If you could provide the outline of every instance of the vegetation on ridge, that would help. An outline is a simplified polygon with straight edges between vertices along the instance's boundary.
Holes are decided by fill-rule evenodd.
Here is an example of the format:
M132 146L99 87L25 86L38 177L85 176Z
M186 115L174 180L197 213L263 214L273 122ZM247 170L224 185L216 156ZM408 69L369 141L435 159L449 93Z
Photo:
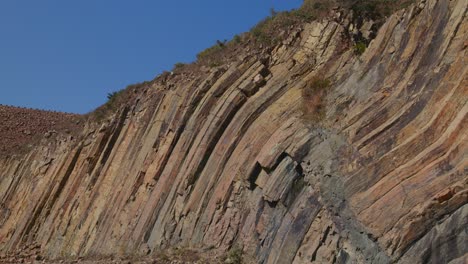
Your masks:
M334 1L326 0L305 0L302 6L298 9L290 11L277 12L273 10L271 11L271 15L264 19L251 29L250 33L254 40L262 44L271 45L277 44L281 39L282 36L278 36L278 30L284 29L302 23L310 22L322 16L328 12L334 3Z
M348 2L350 3L349 7L353 12L357 18L362 18L366 17L374 20L378 20L389 16L396 11L403 8L407 7L415 1L413 0L354 0L348 1L350 0L344 0L345 3Z
M295 10L278 12L272 9L269 16L261 21L248 32L239 35L235 35L232 40L217 41L217 43L197 54L197 62L211 66L217 66L222 64L226 57L236 53L235 50L242 49L245 44L255 47L260 46L264 48L278 44L283 39L287 36L283 34L288 29L303 23L310 22L327 13L334 1L326 0L305 0L303 4L300 8Z
M366 18L376 20L378 24L382 24L384 18L390 15L397 10L406 7L415 0L304 0L302 6L298 9L287 11L278 12L272 9L269 16L261 21L248 32L236 36L230 41L224 41L222 42L218 40L216 44L200 52L197 56L198 62L213 66L221 65L223 61L223 57L245 43L253 43L264 47L276 45L287 36L282 34L289 28L318 19L327 15L332 8L340 8L352 10L354 14L354 19L358 22Z
M139 89L149 86L150 82L145 82L137 84L129 85L125 88L117 91L111 92L107 94L107 102L93 111L86 115L93 120L97 121L101 121L107 117L112 113L114 113L120 108L127 103L132 101L132 100Z
M204 50L197 54L197 60L194 65L203 65L211 67L217 67L224 64L248 48L260 50L275 46L288 36L288 31L297 26L318 19L327 15L331 9L339 8L353 11L355 23L361 23L365 19L371 19L375 21L377 26L383 23L385 17L390 15L397 10L408 6L415 0L304 0L302 6L296 10L278 12L271 8L270 16L261 21L248 32L239 35L235 35L232 40L217 41L214 45ZM125 89L108 95L108 102L95 110L94 116L101 119L117 109L128 97L124 94L130 94L125 90L142 86L140 84L129 86ZM357 55L361 55L366 49L368 42L361 38L357 37L353 48ZM179 72L191 70L190 64L176 63L173 69L174 72Z

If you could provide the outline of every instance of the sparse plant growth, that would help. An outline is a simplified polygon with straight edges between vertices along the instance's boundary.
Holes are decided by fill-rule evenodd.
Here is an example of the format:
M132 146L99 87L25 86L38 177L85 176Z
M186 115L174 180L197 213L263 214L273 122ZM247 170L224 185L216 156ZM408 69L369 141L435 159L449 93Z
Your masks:
M246 48L247 45L256 45L265 48L271 47L279 43L288 36L288 32L296 26L324 17L334 8L353 10L355 23L360 24L366 19L373 19L375 22L374 32L383 23L384 17L414 2L414 0L305 0L300 8L293 10L280 12L274 9L270 9L270 16L261 21L248 32L239 35L235 35L231 41L222 41L218 40L216 44L200 52L197 56L198 63L213 67L221 65L227 60L236 56L239 50ZM357 53L363 51L363 45L359 44ZM357 36L354 36L355 41L361 40Z
M354 46L354 50L357 55L362 55L365 51L367 47L365 43L361 41L358 41Z
M272 7L271 9L270 7L270 16L273 17L277 15L277 11Z
M174 64L174 68L173 69L175 70L183 68L186 64L184 63L179 62Z
M314 9L319 9L323 8L323 3L319 2L317 2L313 4Z
M227 264L240 264L242 263L243 255L242 249L239 247L233 247L228 253L226 257L225 262Z
M302 91L303 114L305 119L315 121L320 121L323 117L325 113L325 106L323 100L331 84L330 80L316 77L307 82L305 86Z
M353 10L355 22L359 25L365 19L374 19L376 27L382 23L384 17L399 9L406 7L415 0L304 0L302 6L295 10L279 12L273 8L270 9L270 16L261 21L248 32L239 35L235 35L230 41L224 40L225 41L217 40L214 45L202 51L197 54L197 63L212 67L216 67L231 59L237 55L240 49L244 49L248 45L261 45L264 49L276 45L288 36L288 32L296 26L324 17L333 9L344 9ZM356 52L359 54L366 48L362 44L358 44ZM181 64L176 64L174 69L182 69ZM356 42L360 38L354 38Z
M301 177L299 178L293 182L290 193L294 196L296 197L303 189L307 184L307 182L302 178L304 177Z
M123 90L118 90L120 91L116 91L108 93L107 96L108 101L106 103L110 108L114 108L116 103L119 96L120 95L125 91Z
M209 66L211 68L213 68L221 66L221 63L217 61L214 61L210 63Z
M374 20L378 20L388 16L397 10L407 7L415 0L355 0L351 2L350 8L354 13L357 18L369 18Z
M256 41L260 43L260 44L271 45L277 44L281 37L278 34L278 30L285 29L291 26L306 22L309 22L315 19L324 11L328 10L331 5L330 1L320 0L305 0L300 9L289 11L277 12L273 9L270 11L271 15L263 20L251 29L250 33Z
M122 91L121 89L120 91L116 91L108 93L107 96L108 101L110 101L115 100L115 99Z
M118 107L118 102L122 94L124 93L125 89L122 89L122 90L111 92L107 94L107 102L103 105L95 110L94 113L94 117L99 121L105 118L108 113L111 112L115 111Z
M186 262L195 262L199 260L200 260L200 258L197 254L197 252L189 249L181 248L176 248L172 250L171 254L173 258L185 263Z
M286 35L287 31L293 26L299 25L305 22L309 22L324 14L329 11L333 1L325 0L305 0L304 4L297 10L279 12L272 8L270 11L270 15L255 26L249 32L234 36L230 42L217 40L216 44L198 53L197 58L198 62L208 65L220 65L223 60L231 55L236 54L236 50L243 44L249 43L249 41L254 41L250 43L262 45L265 47L278 44Z
M171 260L169 256L165 253L160 253L158 256L159 260L165 262L170 262Z
M225 43L218 40L217 39L217 43L214 45L204 50L197 54L197 59L200 61L217 61L221 59L221 53L225 48L226 47Z
M232 41L233 43L237 44L241 43L242 40L240 36L236 34L233 38Z
M223 47L224 47L227 42L227 40L222 41L218 40L217 39L216 43L218 46Z
M225 41L217 40L215 44L197 54L197 63L205 65L212 68L220 66L237 55L239 51L245 48L249 45L261 45L265 48L276 45L287 36L288 31L298 25L309 22L324 16L329 13L332 8L339 7L352 10L357 23L361 23L365 19L373 19L378 24L383 21L384 17L389 15L395 11L405 7L414 2L414 0L310 0L304 0L302 6L297 10L278 12L272 8L270 11L270 16L266 18L253 27L249 32L234 36L231 41L223 40ZM311 87L322 87L327 81L320 82L315 80L309 88L306 87L303 92L304 102L309 102L303 107L308 116L321 116L323 107L321 100L322 95L324 92ZM107 103L95 110L92 114L93 118L103 119L111 112L115 112L128 98L122 95L129 89L125 89L121 91L109 93ZM356 54L361 55L365 52L368 43L360 36L354 36L355 44L353 48ZM182 71L190 68L188 64L180 63L176 63L173 70Z
M333 6L335 3L335 1L325 0L304 0L304 2L300 9L294 11L296 16L298 16L306 20L306 22L309 22L328 12Z
M406 7L410 4L415 2L415 0L304 0L302 6L295 10L279 12L272 8L270 11L270 16L261 21L248 32L239 35L235 35L230 41L225 40L223 41L219 40L212 46L200 52L197 56L197 64L213 67L218 67L237 57L240 51L247 48L255 50L260 47L268 48L278 44L282 40L286 38L293 28L302 24L307 23L327 15L332 8L353 10L355 23L360 24L365 19L374 19L376 27L382 23L385 17L397 10ZM123 91L108 93L108 102L88 115L100 119L107 117L110 112L115 112L126 100L130 100L128 96L123 96L123 94L130 95L125 88ZM353 47L356 54L361 55L366 49L368 42L361 37L363 36L352 36L356 44ZM191 65L180 63L176 63L173 70L179 72L192 69ZM318 100L316 95L310 95L306 88L303 97L310 101ZM322 108L321 103L315 102L304 108ZM168 72L161 74L161 78L167 78ZM131 87L137 87L142 85L138 84Z
M340 0L344 8L352 11L353 15L353 24L359 28L366 22L364 21L372 20L372 25L370 29L370 32L365 39L362 32L358 32L353 34L352 38L355 44L353 47L355 53L359 56L364 53L371 39L374 38L379 27L385 22L385 18L398 10L408 6L415 1L413 0Z
M132 101L137 93L137 90L144 88L149 86L151 82L145 82L141 83L127 86L126 88L118 91L111 92L107 94L107 102L103 105L94 110L94 111L87 114L88 118L90 118L96 121L101 121L107 117L112 113L116 112L121 106Z

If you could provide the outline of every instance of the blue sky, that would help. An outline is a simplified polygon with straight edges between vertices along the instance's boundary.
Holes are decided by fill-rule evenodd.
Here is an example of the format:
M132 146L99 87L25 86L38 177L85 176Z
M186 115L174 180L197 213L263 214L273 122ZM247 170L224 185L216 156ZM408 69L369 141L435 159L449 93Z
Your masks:
M192 62L199 51L214 44L216 40L230 39L235 34L247 31L259 21L270 13L270 9L281 10L289 10L300 6L303 0L240 0L234 1L196 0L86 0L74 1L52 0L0 0L0 104L5 104L78 113L86 113L105 102L107 93L124 88L130 84L152 79L164 70L170 70L175 62Z

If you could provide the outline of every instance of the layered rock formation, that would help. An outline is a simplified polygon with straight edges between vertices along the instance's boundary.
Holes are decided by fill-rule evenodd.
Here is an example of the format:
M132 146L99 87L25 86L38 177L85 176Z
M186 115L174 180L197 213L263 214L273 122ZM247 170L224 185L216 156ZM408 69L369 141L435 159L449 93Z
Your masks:
M463 0L427 0L396 13L387 20L362 56L356 56L349 41L350 18L338 11L328 18L308 24L290 34L288 39L273 49L243 55L227 65L194 73L180 73L158 79L140 93L135 102L124 107L104 124L88 123L80 138L64 141L52 141L38 146L28 154L0 159L0 192L1 196L0 247L2 252L16 252L26 245L39 245L42 254L48 258L140 254L176 247L223 251L235 247L242 248L245 258L260 263L461 263L467 258L468 190L466 147L468 82L467 77L467 2ZM302 92L314 78L329 78L331 85L324 94L324 117L309 120Z

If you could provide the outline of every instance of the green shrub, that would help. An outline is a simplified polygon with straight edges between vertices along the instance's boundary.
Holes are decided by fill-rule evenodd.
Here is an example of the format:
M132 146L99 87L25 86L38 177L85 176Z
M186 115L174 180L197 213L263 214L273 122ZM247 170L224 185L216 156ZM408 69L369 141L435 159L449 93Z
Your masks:
M252 28L250 32L254 38L256 40L261 43L270 43L272 39L271 38L271 34L269 33L269 29L270 29L272 24L271 23L272 19L271 17L267 17L256 25L256 26Z
M307 82L307 83L303 91L303 95L306 97L308 97L314 95L316 92L324 90L328 88L329 88L331 83L329 79L324 79L317 77L316 77Z
M118 107L121 100L122 102L122 96L125 91L125 89L122 89L122 90L111 92L107 94L107 102L103 105L101 109L98 108L97 110L101 110L101 114L100 111L97 111L97 116L104 117L106 114L107 113L111 111L115 111Z
M365 51L367 47L365 43L360 41L358 41L354 46L354 50L357 55L362 55Z
M106 118L110 112L114 112L118 107L125 89L121 89L123 90L115 91L111 92L107 94L107 102L103 105L95 109L93 112L89 113L95 120L100 121Z
M374 18L380 15L378 14L377 9L377 1L375 0L357 0L352 4L351 8L356 16L359 17L369 17Z
M225 48L225 45L223 44L219 44L223 42L221 42L218 40L217 44L214 45L204 50L197 54L197 59L200 60L209 59L218 54Z
M177 63L175 63L174 66L174 70L180 69L181 68L185 66L187 64L179 62Z
M242 40L240 36L236 34L233 38L232 41L233 42L237 44L241 43Z
M242 254L243 254L242 249L238 247L234 247L229 251L225 260L225 263L230 264L241 264L243 259Z
M320 9L324 7L324 4L320 2L317 2L313 4L313 8L316 9Z
M107 94L107 97L108 101L112 101L115 100L115 99L118 95L122 93L122 90L118 91L114 91Z

